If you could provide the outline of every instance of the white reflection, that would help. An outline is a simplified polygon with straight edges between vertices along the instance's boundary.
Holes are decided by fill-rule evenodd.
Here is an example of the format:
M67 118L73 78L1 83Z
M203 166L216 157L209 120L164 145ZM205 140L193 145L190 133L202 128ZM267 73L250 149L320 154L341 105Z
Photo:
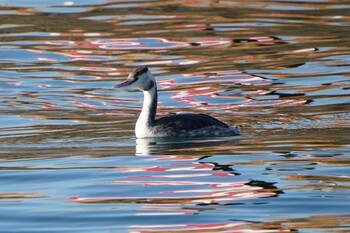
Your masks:
M153 148L153 153L155 148L154 145L156 145L156 138L137 138L136 141L136 155L139 156L147 156L152 154L152 150Z

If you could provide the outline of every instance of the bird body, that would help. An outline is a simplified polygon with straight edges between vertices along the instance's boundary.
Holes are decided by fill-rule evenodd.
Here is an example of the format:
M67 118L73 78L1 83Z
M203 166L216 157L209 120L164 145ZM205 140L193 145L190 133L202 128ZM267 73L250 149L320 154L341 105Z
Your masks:
M172 115L155 119L157 108L157 99L158 99L156 82L152 74L147 67L141 67L130 73L128 79L124 82L114 87L118 88L131 85L136 87L143 92L144 96L143 107L135 126L135 133L137 138L162 137L201 137L224 136L232 136L239 135L239 127L235 126L231 126L215 118L205 114L197 114L189 113Z

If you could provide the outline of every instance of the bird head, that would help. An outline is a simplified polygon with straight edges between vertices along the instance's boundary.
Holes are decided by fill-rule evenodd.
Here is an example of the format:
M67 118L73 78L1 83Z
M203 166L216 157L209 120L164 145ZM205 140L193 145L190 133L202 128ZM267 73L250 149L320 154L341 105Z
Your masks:
M155 80L153 75L147 67L139 67L129 74L129 75L126 81L115 86L112 88L119 88L127 86L132 86L137 88L142 91L147 91L154 87L156 84L155 85Z

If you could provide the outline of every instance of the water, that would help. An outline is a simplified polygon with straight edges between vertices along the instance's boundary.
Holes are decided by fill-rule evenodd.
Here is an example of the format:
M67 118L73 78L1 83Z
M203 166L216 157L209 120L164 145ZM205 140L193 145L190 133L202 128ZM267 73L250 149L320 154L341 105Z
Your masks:
M0 128L0 208L0 232L273 232L350 232L349 171L350 84L349 73L350 56L349 47L350 6L347 1L182 1L41 1L0 1ZM230 124L243 126L242 136L229 138L157 139L135 139L133 128L142 104L142 94L131 88L116 90L111 87L124 80L133 68L146 64L156 76L160 90L158 115L180 112L208 113Z

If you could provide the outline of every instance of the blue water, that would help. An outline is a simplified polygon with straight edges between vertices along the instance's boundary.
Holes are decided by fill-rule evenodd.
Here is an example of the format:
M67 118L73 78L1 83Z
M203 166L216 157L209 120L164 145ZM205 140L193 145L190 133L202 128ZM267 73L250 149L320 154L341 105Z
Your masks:
M274 232L350 232L349 171L350 152L349 147L350 108L349 73L350 55L348 47L349 5L346 1L265 1L261 2L231 1L0 1L0 232ZM133 88L113 89L114 85L125 80L129 72L141 65L147 65L157 78L159 93L158 116L180 112L192 112L209 114L230 124L242 126L242 136L219 138L135 139L134 126L142 104L143 94Z

